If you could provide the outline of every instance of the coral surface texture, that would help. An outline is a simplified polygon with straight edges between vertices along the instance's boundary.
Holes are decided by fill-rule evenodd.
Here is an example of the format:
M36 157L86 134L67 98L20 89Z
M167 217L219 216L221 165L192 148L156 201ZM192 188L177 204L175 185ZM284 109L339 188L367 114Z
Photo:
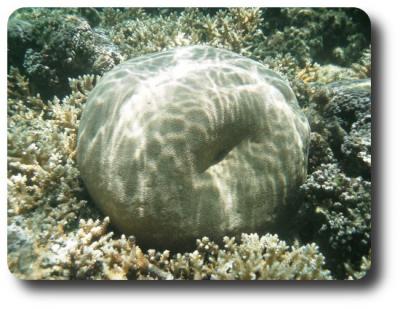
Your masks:
M151 246L170 246L192 241L204 235L219 239L226 235L267 229L277 222L280 210L287 205L305 179L310 130L307 119L301 111L290 87L278 75L257 62L226 50L203 46L189 46L135 58L117 66L102 78L90 94L81 118L78 136L77 159L81 175L92 197L111 221L125 233L136 236L138 241Z

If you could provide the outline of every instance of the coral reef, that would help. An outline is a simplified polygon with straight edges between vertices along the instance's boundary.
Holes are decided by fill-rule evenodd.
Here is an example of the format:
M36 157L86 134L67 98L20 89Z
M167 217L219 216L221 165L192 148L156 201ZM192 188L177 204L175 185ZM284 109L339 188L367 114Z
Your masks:
M112 8L22 8L13 13L8 22L8 260L10 270L19 278L30 279L328 279L360 279L366 275L371 265L371 116L370 83L371 67L370 24L367 16L359 9L259 8L118 9ZM177 47L196 44L224 48L255 60L282 75L289 83L310 123L311 131L308 177L301 189L305 198L296 200L298 211L292 223L297 240L284 234L260 236L245 234L238 244L229 237L222 240L202 238L186 253L145 249L139 241L119 234L112 221L97 211L81 180L76 161L77 132L82 110L88 95L98 81L97 75L103 75L119 63L130 58Z

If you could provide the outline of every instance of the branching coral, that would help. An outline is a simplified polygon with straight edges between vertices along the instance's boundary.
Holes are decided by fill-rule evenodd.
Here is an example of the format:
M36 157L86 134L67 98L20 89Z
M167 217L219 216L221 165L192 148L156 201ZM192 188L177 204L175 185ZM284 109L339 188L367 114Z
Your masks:
M303 213L300 220L301 222L306 215L313 224L302 230L312 235L305 235L304 239L313 239L321 246L322 250L328 257L328 266L333 270L335 275L342 278L346 277L346 264L358 270L362 255L367 255L371 244L371 183L362 179L361 177L353 178L347 177L341 172L336 164L321 164L321 166L309 176L305 184L301 187L305 194L305 203L303 206Z
M371 243L371 185L370 178L371 156L371 113L370 80L345 80L324 85L314 84L310 89L310 100L306 109L312 130L311 139L309 169L309 175L306 182L302 187L305 195L305 200L299 213L299 225L306 221L308 225L300 229L303 241L316 241L320 246L322 251L327 257L327 262L335 277L344 279L349 277L358 278L361 273L360 265L363 256L367 257Z
M83 191L78 177L79 173L75 166L73 159L76 143L77 126L81 111L81 105L86 99L86 94L94 83L95 77L86 76L79 81L71 79L72 93L61 101L57 98L45 103L39 96L28 96L24 98L13 90L15 97L10 96L8 102L8 165L9 211L10 215L19 214L29 210L33 207L50 206L67 202L75 197L75 192ZM21 88L19 92L24 94L29 93L29 89ZM79 92L78 85L84 89ZM17 70L13 73L18 75Z
M334 156L333 152L330 147L326 140L319 134L315 132L311 132L310 147L309 163L308 167L309 173L313 172L321 166L322 164L335 163L338 161Z
M117 239L113 239L113 232L106 232L110 221L107 216L101 223L100 220L93 221L92 219L86 220L80 220L78 232L71 236L68 241L67 246L63 238L57 247L57 240L51 249L53 255L58 261L52 268L53 275L59 266L60 271L65 269L63 265L68 264L69 273L67 279L105 279L116 280L126 279L134 268L136 264L136 250L134 237L127 238L123 235ZM59 253L65 251L65 256ZM70 240L75 238L75 242Z
M259 28L263 21L260 9L233 8L226 10L219 10L211 16L203 10L194 8L180 12L174 11L159 12L157 16L153 15L151 10L131 9L120 11L105 10L104 23L109 25L109 20L115 19L121 22L111 26L110 33L114 43L125 53L126 57L131 57L159 51L178 46L201 44L226 48L246 56L260 54L254 41L261 41L265 38Z
M370 47L364 49L360 58L358 62L355 63L351 66L354 71L358 73L358 77L361 78L371 78L371 46L368 46Z
M151 248L145 255L136 244L134 237L127 238L123 235L118 238L114 238L113 232L108 232L109 220L107 216L103 221L81 220L77 232L72 232L65 235L56 235L48 246L35 250L35 279L84 279L97 280L101 279L116 280L128 279L151 280L291 280L311 280L332 279L329 271L325 267L325 260L315 243L303 246L296 244L290 247L276 235L267 234L261 237L256 234L242 234L240 243L235 242L234 238L224 237L222 249L216 244L205 237L197 241L196 251L188 253L176 253L172 255L168 249L161 253ZM16 273L24 279L33 277Z
M235 242L235 238L224 237L222 248L206 237L197 240L197 247L194 252L183 254L177 254L171 258L168 250L160 254L151 249L145 256L154 268L163 274L170 274L169 279L186 279L197 280L201 279L222 280L290 280L331 279L330 273L324 266L324 258L319 252L318 247L314 244L303 246L296 244L290 247L276 235L267 234L261 237L256 234L242 234L240 243ZM156 271L148 271L144 273L142 269L139 277L160 279Z
M31 273L19 267L21 256L17 257L9 256L9 266L15 273L18 277L29 279L101 279L117 280L126 279L133 273L138 262L136 260L136 252L141 250L136 248L134 238L132 237L127 238L123 235L116 239L113 238L113 232L109 232L109 218L107 217L101 221L98 219L95 221L91 219L88 220L80 219L78 229L71 232L62 231L53 234L50 240L42 245L37 245L37 242L33 242L30 254L36 256L31 261ZM21 262L26 263L26 258Z
M80 196L83 192L83 186L79 179L79 173L75 165L74 157L77 128L81 110L80 106L86 99L85 92L89 91L97 78L88 75L78 80L71 80L72 93L61 101L57 98L47 102L43 101L40 96L31 96L29 90L24 82L14 83L25 80L15 68L9 78L8 121L8 209L9 239L14 239L16 243L30 243L27 247L31 249L26 256L35 256L51 234L55 232L64 232L73 226L78 217L89 212L97 213L88 209L85 201ZM9 261L11 265L19 265L20 256L16 255L18 248L10 244L11 257Z

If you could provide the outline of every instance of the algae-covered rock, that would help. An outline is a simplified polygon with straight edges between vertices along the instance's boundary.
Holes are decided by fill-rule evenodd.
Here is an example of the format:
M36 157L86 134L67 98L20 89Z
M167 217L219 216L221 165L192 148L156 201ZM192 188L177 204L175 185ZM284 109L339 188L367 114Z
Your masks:
M273 229L279 222L279 214L286 209L306 175L309 138L309 126L290 87L276 74L257 62L226 50L203 46L190 46L135 58L118 66L103 77L91 93L82 115L78 136L77 160L81 175L89 192L96 203L118 228L125 233L135 235L140 242L149 246L179 246L203 235L208 235L213 238L221 238L225 235Z

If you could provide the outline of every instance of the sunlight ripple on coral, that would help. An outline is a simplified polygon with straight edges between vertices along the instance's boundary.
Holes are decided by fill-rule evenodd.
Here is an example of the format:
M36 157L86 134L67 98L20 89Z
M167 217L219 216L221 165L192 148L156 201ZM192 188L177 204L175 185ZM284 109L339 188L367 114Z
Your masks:
M94 201L120 230L130 235L135 235L140 242L152 247L182 246L205 234L219 239L226 235L239 235L243 232L270 231L278 225L281 219L280 215L293 200L306 175L310 128L307 120L298 106L296 98L287 83L278 75L257 62L226 50L205 46L188 46L132 59L116 67L102 78L90 94L81 119L78 136L77 159L82 178Z

